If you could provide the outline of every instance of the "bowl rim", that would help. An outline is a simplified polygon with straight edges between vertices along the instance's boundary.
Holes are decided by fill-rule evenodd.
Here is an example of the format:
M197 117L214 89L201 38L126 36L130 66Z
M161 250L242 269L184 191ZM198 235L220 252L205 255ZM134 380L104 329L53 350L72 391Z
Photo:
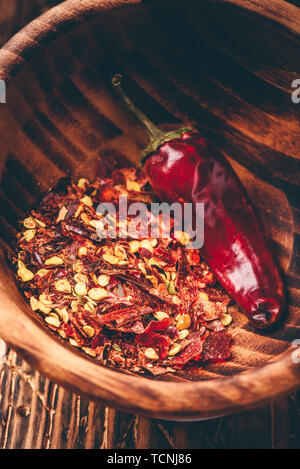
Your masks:
M6 292L7 277L1 271L0 276L0 295L2 302L0 313L0 336L30 364L54 381L92 400L100 402L124 411L158 418L187 421L211 418L255 407L294 390L300 386L300 366L291 358L295 349L291 348L277 356L277 360L243 373L227 377L194 382L169 382L158 380L154 381L143 377L127 374L99 365L80 355L73 352L59 342L28 315L28 308L17 305ZM61 33L61 27L71 24L73 28L89 17L112 10L134 6L153 7L148 4L142 4L140 0L90 0L78 4L77 0L66 0L30 23L5 44L0 51L0 78L9 83L26 63L24 52L29 48L38 52L43 41L51 34L51 42L58 38ZM300 16L298 8L281 0L275 0L271 3L264 0L259 4L254 0L250 0L245 4L243 0L207 0L212 4L230 4L261 14L278 22L276 7L280 7L284 11L279 23L299 35L300 27ZM16 287L16 295L20 295ZM199 5L199 0L195 4Z

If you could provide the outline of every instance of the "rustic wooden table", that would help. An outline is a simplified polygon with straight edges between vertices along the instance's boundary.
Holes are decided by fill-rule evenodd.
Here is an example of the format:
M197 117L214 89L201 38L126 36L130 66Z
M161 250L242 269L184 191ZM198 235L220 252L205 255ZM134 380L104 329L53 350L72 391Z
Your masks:
M74 448L149 448L153 449L186 448L300 448L300 392L294 393L287 397L278 400L266 406L249 411L212 420L193 423L180 423L155 420L123 413L89 402L82 398L49 381L28 365L12 351L7 351L4 343L0 340L0 448L49 448L53 449ZM0 0L0 46L25 24L48 8L60 2L59 0Z

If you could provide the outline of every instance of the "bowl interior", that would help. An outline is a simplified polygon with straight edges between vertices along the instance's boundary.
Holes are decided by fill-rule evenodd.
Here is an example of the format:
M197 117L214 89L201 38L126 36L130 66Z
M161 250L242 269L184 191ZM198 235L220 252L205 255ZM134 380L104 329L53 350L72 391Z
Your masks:
M119 71L125 74L127 91L154 122L167 129L176 128L180 122L192 123L214 141L228 158L247 190L271 239L287 287L289 307L284 325L268 333L254 331L243 315L235 310L232 329L235 339L232 362L210 365L196 375L186 375L181 378L203 379L239 373L274 360L291 345L291 341L299 336L300 325L297 262L299 235L295 234L300 217L297 203L299 178L297 157L300 148L297 109L290 100L290 85L295 76L295 65L299 63L299 38L279 24L238 7L210 2L194 5L162 6L158 4L152 6L138 5L86 17L84 21L71 22L60 31L43 36L39 48L33 43L24 50L23 61L16 60L7 92L9 102L0 109L1 160L0 165L1 180L0 199L1 244L3 252L9 249L18 229L18 222L29 208L35 204L43 192L54 186L61 177L69 173L73 178L95 175L97 156L109 156L116 152L136 163L139 154L148 142L143 130L110 89L109 78L112 73ZM24 300L17 294L11 275L3 259L1 269L7 280L7 288L19 304L29 312ZM13 47L8 44L6 51L13 55Z

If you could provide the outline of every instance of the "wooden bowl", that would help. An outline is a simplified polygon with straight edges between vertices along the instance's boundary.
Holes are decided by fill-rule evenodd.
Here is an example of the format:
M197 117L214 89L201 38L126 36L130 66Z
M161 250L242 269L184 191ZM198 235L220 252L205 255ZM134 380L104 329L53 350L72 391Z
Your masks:
M132 0L83 1L69 0L34 21L9 41L0 52L0 77L7 82L7 104L0 104L1 193L0 216L1 225L0 316L0 335L31 364L52 379L91 399L131 412L169 419L203 419L253 407L294 389L300 384L300 371L292 341L300 337L299 287L300 263L299 151L300 147L299 106L291 102L291 82L300 76L299 48L300 14L297 8L281 0L244 1L240 0L173 2L158 1L146 4ZM68 173L77 176L93 175L98 155L118 152L135 161L147 142L145 133L112 92L107 81L110 72L121 71L127 76L128 91L155 122L165 128L175 127L181 122L194 124L214 140L228 158L247 189L272 241L286 283L289 307L284 325L270 332L259 332L253 329L243 315L236 313L233 329L235 340L232 362L209 365L191 380L190 376L153 380L103 367L63 344L34 317L18 290L5 260L5 255L17 230L17 223L42 192L54 186L60 177Z

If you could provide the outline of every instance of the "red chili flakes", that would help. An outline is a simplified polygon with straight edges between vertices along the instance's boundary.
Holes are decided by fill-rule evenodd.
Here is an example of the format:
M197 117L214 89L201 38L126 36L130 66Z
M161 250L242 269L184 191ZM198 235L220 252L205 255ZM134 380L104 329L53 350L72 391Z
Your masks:
M117 234L105 240L98 236L99 218L95 208L102 202L112 202L119 216L119 197L126 195L128 204L142 201L148 208L150 203L155 201L145 175L134 168L120 168L120 158L110 155L109 160L102 158L99 162L99 176L92 182L82 178L75 185L65 178L43 198L40 206L29 213L18 236L18 251L13 260L15 267L17 281L31 307L52 331L99 362L138 373L148 372L156 376L174 372L179 369L191 365L199 367L210 361L226 360L230 357L231 337L224 329L233 320L226 310L230 299L221 287L217 285L213 274L202 259L198 250L185 249L185 233L176 232L181 236L174 238L174 233L156 239L146 236L150 219L158 228L158 232L164 233L165 224L161 216L153 220L154 215L147 209L146 231L144 239L133 239L130 235L119 237L123 232L119 217L114 222ZM128 217L127 228L131 227L132 217ZM175 224L171 218L171 232Z

